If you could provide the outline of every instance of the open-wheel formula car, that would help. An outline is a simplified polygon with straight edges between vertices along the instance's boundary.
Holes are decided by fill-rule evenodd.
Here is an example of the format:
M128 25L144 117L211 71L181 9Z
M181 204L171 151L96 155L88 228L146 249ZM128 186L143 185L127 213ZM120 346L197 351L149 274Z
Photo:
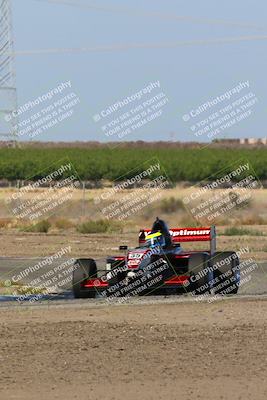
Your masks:
M216 252L216 234L215 227L181 228L169 228L165 222L157 218L151 229L141 229L139 233L139 246L133 249L123 246L119 248L125 254L107 257L105 270L98 270L95 260L88 258L77 259L74 265L73 274L73 293L75 298L92 298L98 295L106 297L116 297L151 294L171 294L185 292L189 292L193 295L216 294L236 294L238 290L240 279L239 260L237 254L233 251ZM209 242L209 248L201 251L197 250L184 250L180 244L184 242Z

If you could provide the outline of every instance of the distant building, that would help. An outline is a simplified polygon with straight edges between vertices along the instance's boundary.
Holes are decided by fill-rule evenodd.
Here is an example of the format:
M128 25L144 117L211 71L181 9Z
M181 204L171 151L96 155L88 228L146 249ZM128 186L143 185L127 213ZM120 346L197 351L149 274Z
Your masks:
M235 138L237 139L233 138L226 139L228 138L220 139L216 139L213 141L214 143L223 144L227 144L232 145L236 144L247 145L267 145L267 139L266 137L264 138L239 138L241 139Z
M244 138L240 139L240 144L257 145L267 145L267 138Z

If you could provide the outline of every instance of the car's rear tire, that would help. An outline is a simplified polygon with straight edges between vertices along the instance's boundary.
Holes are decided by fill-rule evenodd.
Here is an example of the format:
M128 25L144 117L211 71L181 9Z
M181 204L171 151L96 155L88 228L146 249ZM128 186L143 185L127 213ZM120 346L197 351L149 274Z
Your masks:
M83 282L89 278L93 278L97 276L97 269L95 261L92 259L77 259L74 264L73 277L73 282L72 286L73 290L73 294L75 298L94 298L96 294L95 288L89 289L83 288Z
M185 289L190 292L194 295L202 295L206 293L209 294L211 289L210 284L213 278L213 273L209 269L209 258L208 254L204 253L191 254L189 259L188 270L190 274L189 284Z
M216 281L213 288L215 294L237 294L239 288L240 278L239 260L237 254L231 250L226 252L216 252L212 259L212 263L214 272L214 277Z

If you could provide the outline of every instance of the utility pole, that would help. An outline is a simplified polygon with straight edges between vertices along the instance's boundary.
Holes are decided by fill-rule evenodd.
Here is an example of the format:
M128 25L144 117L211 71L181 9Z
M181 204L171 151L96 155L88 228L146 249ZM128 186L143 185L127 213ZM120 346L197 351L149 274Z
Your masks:
M0 0L0 141L5 140L16 146L18 137L17 96L15 66L13 31L12 20L12 7L11 0Z

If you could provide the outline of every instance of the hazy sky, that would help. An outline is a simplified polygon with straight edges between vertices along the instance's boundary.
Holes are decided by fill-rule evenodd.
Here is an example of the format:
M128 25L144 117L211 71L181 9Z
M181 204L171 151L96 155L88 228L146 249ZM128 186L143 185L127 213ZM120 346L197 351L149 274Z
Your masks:
M175 0L115 1L64 0L60 1L13 0L13 17L15 41L17 80L19 106L37 98L64 82L71 81L71 89L65 89L60 95L37 106L27 114L27 118L73 91L79 100L73 107L71 115L38 135L38 140L96 140L103 141L112 140L119 140L118 132L125 132L124 140L210 140L207 133L212 131L211 127L204 129L207 125L221 117L226 119L216 123L221 131L213 137L263 137L267 135L266 122L267 85L266 81L267 61L267 2L262 0L227 0L223 2L214 0L195 0L179 1ZM241 82L247 82L239 93L230 92L228 98L222 97L197 116L196 111L201 105L228 93ZM244 108L238 111L240 118L226 117L236 106L231 103L247 95L240 103ZM128 97L128 103L109 114L110 106ZM142 89L150 87L151 93L144 93ZM118 125L134 117L123 127ZM147 110L147 104L153 105L154 109ZM140 92L140 98L130 97ZM203 131L199 131L201 119ZM141 110L146 112L140 117ZM44 55L41 50L48 50Z

